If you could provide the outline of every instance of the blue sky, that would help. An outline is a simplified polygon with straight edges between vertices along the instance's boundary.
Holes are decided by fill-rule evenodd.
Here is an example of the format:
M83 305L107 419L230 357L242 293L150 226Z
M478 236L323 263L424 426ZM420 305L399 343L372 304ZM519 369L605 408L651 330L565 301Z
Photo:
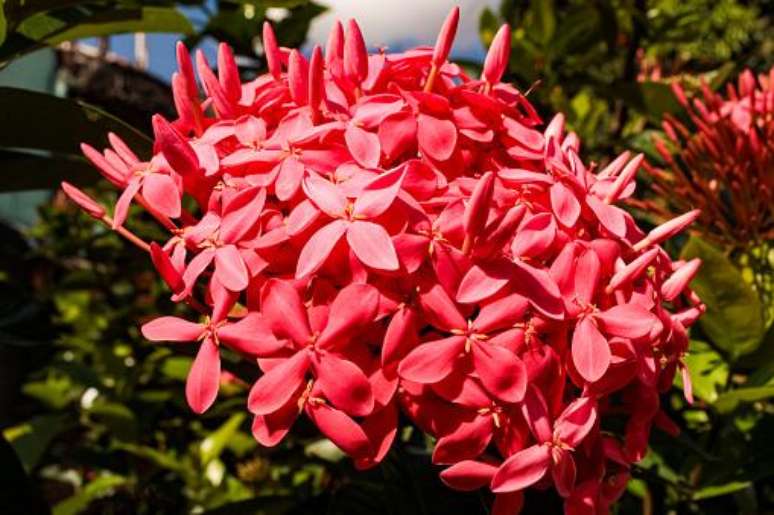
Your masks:
M460 26L452 53L453 57L480 59L485 54L478 37L478 22L481 11L485 6L496 7L498 0L315 0L330 9L314 20L308 35L307 47L317 44L323 45L329 31L336 19L356 18L360 24L369 46L387 46L392 52L418 45L430 45L434 43L437 32L445 17L453 5L459 5L461 9ZM151 73L166 81L175 69L174 45L180 36L173 34L150 34L148 40L150 57L149 68ZM133 59L133 35L120 35L111 38L111 49L126 58ZM202 46L210 58L214 57L215 42L209 41ZM195 24L201 21L201 16L197 11L187 10L186 12ZM271 15L281 15L281 11L274 11Z

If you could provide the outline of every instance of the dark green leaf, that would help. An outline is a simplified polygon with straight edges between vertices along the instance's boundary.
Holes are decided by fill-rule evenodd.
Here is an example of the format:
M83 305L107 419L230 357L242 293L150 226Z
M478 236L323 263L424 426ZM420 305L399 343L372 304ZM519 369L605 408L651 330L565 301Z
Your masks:
M94 184L100 177L99 173L84 159L70 155L58 155L0 150L0 160L2 164L4 180L0 184L0 192L5 192L56 188L63 179L80 186Z
M91 502L112 492L118 487L126 483L127 479L122 476L110 474L98 477L90 482L77 493L54 506L53 515L75 515L81 512L87 508Z
M725 351L733 358L752 352L760 345L764 332L764 324L760 300L756 293L745 281L741 274L722 252L695 236L690 238L682 251L683 259L701 258L702 265L692 287L707 305L707 311L700 320L702 328L716 346Z
M141 132L98 108L82 102L58 98L50 95L14 88L0 87L0 110L3 114L3 122L0 128L0 147L19 149L40 150L63 154L80 155L79 143L85 142L99 148L107 145L107 132L113 132L118 135L141 156L149 156L151 152L151 140Z
M10 442L23 465L28 472L36 466L52 441L58 434L67 428L66 418L60 415L41 415L17 426L5 429L3 433L6 439Z
M490 44L499 27L499 20L489 7L485 7L482 11L479 20L479 29L480 37L486 46Z

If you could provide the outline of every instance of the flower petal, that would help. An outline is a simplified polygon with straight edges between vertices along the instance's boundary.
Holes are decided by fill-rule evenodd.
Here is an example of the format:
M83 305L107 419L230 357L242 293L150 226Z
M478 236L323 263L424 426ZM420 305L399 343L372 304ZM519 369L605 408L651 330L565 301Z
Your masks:
M238 249L233 245L225 245L216 249L214 257L215 265L215 275L224 287L232 291L239 292L247 288L249 280L249 275L245 264Z
M191 342L199 339L205 330L201 324L185 320L177 317L169 316L163 316L155 319L144 324L141 328L141 332L146 339L153 341Z
M187 377L185 392L188 404L194 412L200 414L207 410L216 399L219 387L221 370L219 351L218 347L210 338L206 338L201 344Z
M419 113L417 120L417 139L420 150L434 160L439 161L445 161L449 159L453 153L455 149L457 141L457 129L453 122L441 119L425 114Z
M550 449L544 445L534 445L511 456L500 466L491 481L491 488L494 493L516 492L530 486L540 480L548 470L551 462L551 456Z
M278 279L271 279L264 285L261 295L261 303L262 313L271 325L274 332L281 337L287 337L302 346L311 340L311 331L308 320L307 311L297 290L290 282Z
M327 324L318 340L318 346L322 348L330 347L332 344L339 343L352 333L373 321L376 317L379 306L379 291L371 285L354 283L347 286L340 291L330 305Z
M260 313L252 312L237 322L227 324L218 328L217 333L219 340L235 350L249 355L264 356L274 353L285 346L284 342L278 341L273 334L269 323Z
M605 338L599 331L590 317L586 316L577 323L572 339L572 355L573 363L581 376L588 382L594 382L600 379L610 366L611 356L610 346Z
M277 411L288 401L303 382L310 364L309 356L306 350L302 350L272 368L255 382L250 391L247 405L252 414L263 415Z
M486 463L470 460L463 460L447 468L440 473L441 480L449 487L460 491L472 491L488 485L497 470L496 466Z
M367 131L354 125L349 124L344 134L347 147L355 160L359 165L365 168L374 168L378 167L381 155L381 147L378 135Z
M370 383L365 375L359 367L350 361L328 352L320 354L318 358L313 358L313 369L317 379L317 384L330 402L337 408L352 416L366 416L373 411L374 399Z
M297 264L296 273L296 278L303 278L315 272L324 264L336 245L347 230L349 226L349 222L342 220L335 220L318 230L305 244L300 253Z
M371 455L371 444L363 429L351 418L343 412L325 404L307 404L306 413L318 427L321 433L328 437L332 442L344 452L355 458Z
M527 370L522 361L510 351L502 347L479 342L473 345L472 351L474 366L483 385L489 392L500 400L507 403L518 403L524 398L527 382Z
M424 384L433 384L445 378L452 372L457 358L464 348L465 340L464 336L453 336L445 339L428 342L417 347L404 358L399 365L398 372L400 376L407 380Z
M399 264L396 252L388 233L381 225L371 222L356 220L350 224L347 230L347 240L352 251L363 264L375 269L389 271L398 270Z

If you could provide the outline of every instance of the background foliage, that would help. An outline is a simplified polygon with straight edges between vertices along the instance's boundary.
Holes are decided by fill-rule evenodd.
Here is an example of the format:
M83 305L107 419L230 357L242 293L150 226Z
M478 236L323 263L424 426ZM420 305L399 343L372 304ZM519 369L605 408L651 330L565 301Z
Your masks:
M5 223L0 229L0 422L1 504L5 513L196 513L467 514L486 513L486 498L452 492L440 485L420 434L407 426L382 467L357 474L334 447L301 423L278 449L262 449L253 442L243 410L247 379L236 361L227 363L231 375L218 403L203 417L194 416L184 403L183 383L191 360L184 347L152 346L138 334L138 323L154 313L175 309L145 256L52 194L33 227L21 231ZM642 150L656 164L660 162L651 142L665 111L681 116L668 84L678 79L695 89L703 77L714 89L747 66L761 72L774 64L772 1L698 0L504 0L498 9L482 10L480 36L487 44L503 20L514 26L509 79L525 89L544 115L564 111L590 157L601 160L627 147ZM772 293L754 279L760 263L774 264L771 249L718 249L696 233L670 250L687 258L700 256L705 264L693 285L708 306L687 358L698 402L688 407L676 390L664 402L683 430L678 440L656 433L649 456L634 471L634 477L618 513L760 513L774 510L774 402L774 343ZM122 90L100 87L98 92L70 84L68 99L14 88L0 88L0 166L3 176L1 191L53 190L61 179L92 186L92 192L109 204L115 197L78 154L80 141L103 146L107 131L117 132L139 153L148 153L149 105L172 106L163 85L140 70L97 57L105 78L123 76L153 92L155 102L136 103ZM187 2L152 1L0 0L0 61L6 65L35 50L74 39L130 32L180 32L191 47L211 36L231 43L247 78L264 66L256 36L268 7L288 8L288 14L276 27L282 45L301 45L312 19L324 8L302 0ZM530 492L527 504L542 513L557 513L561 505L551 493ZM154 227L138 213L130 219L136 233L154 237ZM74 69L60 47L58 72Z

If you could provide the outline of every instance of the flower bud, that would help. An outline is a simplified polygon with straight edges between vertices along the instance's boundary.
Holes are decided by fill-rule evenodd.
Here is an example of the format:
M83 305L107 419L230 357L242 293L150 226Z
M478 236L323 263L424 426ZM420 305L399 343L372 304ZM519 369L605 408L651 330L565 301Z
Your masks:
M485 59L482 77L488 84L494 84L499 82L507 68L509 62L511 47L510 41L511 35L509 24L504 24L498 31L493 40Z

